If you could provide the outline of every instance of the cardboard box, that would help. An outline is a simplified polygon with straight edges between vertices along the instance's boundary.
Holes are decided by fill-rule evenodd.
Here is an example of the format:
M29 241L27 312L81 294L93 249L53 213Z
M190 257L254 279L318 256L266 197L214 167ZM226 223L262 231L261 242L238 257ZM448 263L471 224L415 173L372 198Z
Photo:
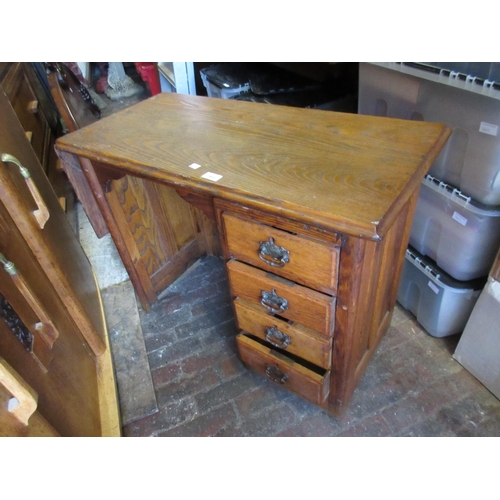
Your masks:
M498 281L500 281L500 248L496 256L496 257L489 274L491 277Z
M453 357L500 400L500 281L490 275L487 283L480 295L473 310L458 344ZM500 270L500 261L497 257L496 265L492 269L497 275Z

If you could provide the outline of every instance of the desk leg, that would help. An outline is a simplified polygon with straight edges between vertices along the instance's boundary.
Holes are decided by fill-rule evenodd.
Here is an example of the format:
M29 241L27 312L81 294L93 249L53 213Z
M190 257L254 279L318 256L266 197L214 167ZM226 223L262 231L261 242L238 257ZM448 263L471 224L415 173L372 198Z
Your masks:
M149 312L153 303L158 299L151 283L149 276L139 255L135 255L132 249L135 248L135 242L129 241L131 237L127 231L121 231L120 226L117 221L113 210L106 196L92 164L88 159L82 158L79 160L77 156L65 152L57 151L62 162L69 168L77 168L81 167L96 200L97 204L106 223L125 267L132 282L142 307Z

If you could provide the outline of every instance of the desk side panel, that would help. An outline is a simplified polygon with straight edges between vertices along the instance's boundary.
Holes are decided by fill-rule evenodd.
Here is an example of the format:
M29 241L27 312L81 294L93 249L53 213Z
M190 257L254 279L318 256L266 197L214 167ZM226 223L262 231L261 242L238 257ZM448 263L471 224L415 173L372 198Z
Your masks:
M343 244L341 255L338 304L337 309L330 400L330 412L334 415L342 415L357 385L382 338L390 326L410 232L419 190L416 190L404 207L390 228L385 238L379 242L365 240L348 236Z

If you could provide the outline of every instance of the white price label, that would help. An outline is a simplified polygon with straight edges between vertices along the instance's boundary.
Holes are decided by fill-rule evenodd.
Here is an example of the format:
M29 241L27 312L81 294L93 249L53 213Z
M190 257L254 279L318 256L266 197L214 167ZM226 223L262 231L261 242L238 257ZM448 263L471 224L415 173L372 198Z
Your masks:
M494 136L498 136L498 126L496 125L485 122L481 122L480 124L479 131L486 134Z
M193 163L189 165L189 168L197 170L195 169L197 169L201 167L202 166L196 163Z
M216 182L222 178L224 176L210 172L207 172L200 177Z
M429 281L428 284L429 288L436 294L440 293L439 292L439 288L431 281Z
M453 219L459 223L464 226L466 226L468 219L457 212L454 212L452 216Z

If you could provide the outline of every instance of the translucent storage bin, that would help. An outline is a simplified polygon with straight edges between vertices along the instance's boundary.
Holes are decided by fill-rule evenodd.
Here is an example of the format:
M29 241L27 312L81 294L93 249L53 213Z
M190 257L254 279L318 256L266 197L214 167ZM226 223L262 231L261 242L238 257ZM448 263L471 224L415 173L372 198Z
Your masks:
M486 279L473 280L465 282L456 280L440 269L430 260L409 247L406 253L406 257L397 297L398 302L406 309L414 314L419 324L431 335L435 337L445 337L462 332L485 283Z
M441 71L437 68L428 67L438 72L428 71L403 64L391 63L360 63L358 113L363 114L445 123L453 130L451 137L429 170L430 174L457 187L468 196L486 205L500 205L500 84L451 71ZM492 62L491 73L497 73L498 69Z
M500 207L493 208L478 203L455 188L428 175L423 179L411 232L410 243L421 254L429 256L442 269L456 279L466 281L487 275L500 246Z
M417 113L417 106L419 91L424 80L399 71L399 65L393 65L389 68L367 63L360 63L359 73L358 110L359 114L405 119L423 119Z
M250 90L250 83L246 69L236 64L222 64L211 66L200 70L200 75L209 97L228 99L235 97Z

